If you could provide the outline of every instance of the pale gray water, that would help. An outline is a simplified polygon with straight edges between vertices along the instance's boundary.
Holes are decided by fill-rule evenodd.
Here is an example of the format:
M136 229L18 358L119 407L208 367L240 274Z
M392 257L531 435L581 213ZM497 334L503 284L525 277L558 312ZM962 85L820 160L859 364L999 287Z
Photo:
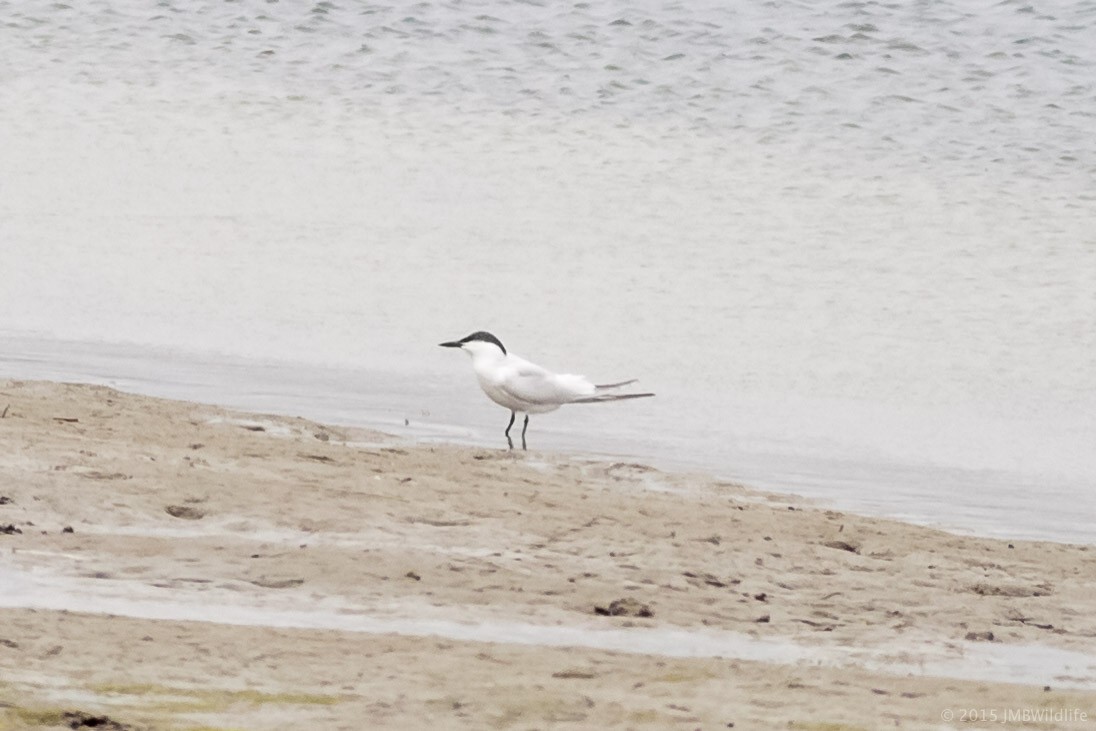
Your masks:
M2 2L0 11L0 376L92 378L159 393L404 429L413 436L498 444L507 415L478 394L465 358L434 345L480 328L492 330L513 350L545 365L602 379L637 377L659 397L599 411L574 409L533 420L532 446L620 453L823 497L834 504L995 535L1092 541L1096 504L1096 64L1096 3L704 3L278 3L240 2Z
M590 623L564 624L546 621L501 619L483 613L482 608L461 607L468 619L459 622L440 615L435 607L422 605L361 607L330 597L322 600L279 590L276 595L243 600L233 587L159 588L125 580L78 578L44 570L27 571L0 566L0 607L47 609L57 611L87 611L148 619L213 622L232 625L337 630L347 632L443 637L454 640L552 647L582 647L620 652L677 657L717 657L804 666L860 666L888 674L933 676L1040 685L1052 684L1057 689L1096 689L1096 661L1091 655L1040 645L1011 645L962 642L900 642L867 648L760 638L739 632L669 626L619 628Z

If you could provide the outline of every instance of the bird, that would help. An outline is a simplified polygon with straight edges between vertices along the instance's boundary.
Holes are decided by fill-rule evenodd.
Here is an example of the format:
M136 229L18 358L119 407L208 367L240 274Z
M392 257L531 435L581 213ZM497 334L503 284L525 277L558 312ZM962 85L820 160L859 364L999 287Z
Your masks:
M518 413L525 414L521 435L522 450L527 450L526 435L530 414L539 414L551 412L566 404L597 403L639 398L652 397L655 393L611 393L616 389L635 383L637 378L610 384L595 385L583 376L570 374L557 374L508 352L500 340L489 332L477 331L459 340L440 343L439 347L460 348L469 354L481 388L492 401L510 410L510 419L504 434L512 451L515 445L509 434Z

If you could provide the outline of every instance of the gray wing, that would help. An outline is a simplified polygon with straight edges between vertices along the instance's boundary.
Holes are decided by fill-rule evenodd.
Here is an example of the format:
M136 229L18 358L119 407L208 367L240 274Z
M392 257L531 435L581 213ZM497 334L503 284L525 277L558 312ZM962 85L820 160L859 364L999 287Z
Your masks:
M515 363L514 367L500 385L501 389L511 397L531 404L542 405L558 405L568 403L585 396L589 396L595 393L595 387L582 376L566 374L555 374L528 361L520 361Z

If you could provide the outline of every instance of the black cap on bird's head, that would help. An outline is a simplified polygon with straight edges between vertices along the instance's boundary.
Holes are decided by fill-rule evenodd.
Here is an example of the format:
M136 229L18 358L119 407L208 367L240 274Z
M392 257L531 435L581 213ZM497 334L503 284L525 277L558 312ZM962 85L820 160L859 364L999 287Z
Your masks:
M506 349L498 338L490 333L483 331L477 331L457 341L444 342L438 345L442 347L462 347L467 343L475 341L490 343L498 347L504 355L507 353Z

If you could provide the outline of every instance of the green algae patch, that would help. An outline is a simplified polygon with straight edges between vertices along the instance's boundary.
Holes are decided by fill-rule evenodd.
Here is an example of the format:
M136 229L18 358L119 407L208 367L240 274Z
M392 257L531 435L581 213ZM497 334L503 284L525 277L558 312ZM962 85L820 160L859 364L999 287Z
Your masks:
M167 722L168 718L179 714L231 712L235 710L268 706L332 706L345 699L335 695L295 692L267 692L251 689L236 690L175 687L146 684L105 683L89 686L89 690L130 717L137 716L142 722L125 722L104 714L83 712L68 706L22 706L0 702L0 731L29 731L33 729L94 727L110 731L121 731L168 728L190 731L244 731L240 728L203 725L190 725ZM159 716L159 721L147 724Z
M15 707L8 710L8 714L15 723L11 728L16 728L42 726L61 726L65 724L64 715L65 711L61 709L48 709Z
M89 690L104 695L125 696L139 701L143 709L174 713L201 712L215 712L225 710L237 705L295 705L330 706L341 702L343 698L333 695L296 692L268 692L251 689L236 690L220 689L185 688L146 684L107 683L90 686Z

